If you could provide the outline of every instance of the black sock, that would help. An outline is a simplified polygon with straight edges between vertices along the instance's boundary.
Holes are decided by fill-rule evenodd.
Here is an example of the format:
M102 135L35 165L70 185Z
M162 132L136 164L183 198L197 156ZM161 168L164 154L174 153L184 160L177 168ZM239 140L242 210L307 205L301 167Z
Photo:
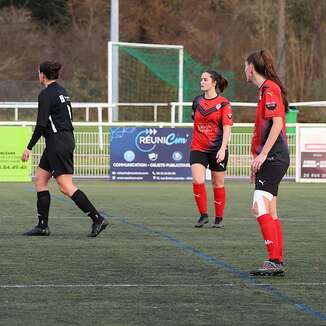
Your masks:
M87 197L81 190L77 189L73 195L72 194L71 198L79 208L91 218L94 222L98 221L101 217L97 210L96 209L92 204Z
M48 219L50 203L50 195L49 191L40 191L42 192L37 192L37 210L39 222L38 225L39 227L44 228L48 227Z

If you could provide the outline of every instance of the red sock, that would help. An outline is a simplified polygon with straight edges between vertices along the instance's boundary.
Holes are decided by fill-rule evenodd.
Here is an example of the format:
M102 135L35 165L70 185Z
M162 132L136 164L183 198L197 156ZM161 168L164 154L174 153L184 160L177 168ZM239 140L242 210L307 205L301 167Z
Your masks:
M270 260L273 260L278 259L279 255L278 248L278 242L276 225L272 217L268 214L263 214L265 215L262 215L257 218L257 222L259 223L261 230L263 236Z
M278 218L274 220L274 222L276 226L278 242L278 258L281 263L283 260L283 234L281 221Z
M193 190L194 196L200 215L207 214L207 197L206 192L205 183L201 183L203 184L193 184Z
M223 218L224 214L224 210L225 206L226 198L225 188L223 187L221 188L215 188L213 189L214 193L214 199L215 213L215 217L218 217Z

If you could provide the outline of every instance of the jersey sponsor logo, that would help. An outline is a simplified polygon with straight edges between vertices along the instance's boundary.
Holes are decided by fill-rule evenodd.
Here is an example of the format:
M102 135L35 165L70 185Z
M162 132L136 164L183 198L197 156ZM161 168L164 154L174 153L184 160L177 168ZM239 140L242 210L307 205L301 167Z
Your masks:
M70 97L69 96L59 95L59 98L61 103L70 102Z
M275 102L268 102L267 101L266 106L267 109L272 111L276 109L277 105L277 103Z
M199 123L197 124L196 124L198 132L209 135L209 134L214 135L217 133L218 126L217 128L216 124L208 123Z

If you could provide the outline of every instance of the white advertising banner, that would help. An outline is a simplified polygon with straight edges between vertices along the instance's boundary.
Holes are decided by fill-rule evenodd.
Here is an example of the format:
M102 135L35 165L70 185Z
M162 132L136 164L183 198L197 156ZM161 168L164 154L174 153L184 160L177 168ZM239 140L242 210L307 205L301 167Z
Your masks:
M296 180L300 182L326 182L326 126L323 126L299 125L297 130L298 134L297 151L297 163Z

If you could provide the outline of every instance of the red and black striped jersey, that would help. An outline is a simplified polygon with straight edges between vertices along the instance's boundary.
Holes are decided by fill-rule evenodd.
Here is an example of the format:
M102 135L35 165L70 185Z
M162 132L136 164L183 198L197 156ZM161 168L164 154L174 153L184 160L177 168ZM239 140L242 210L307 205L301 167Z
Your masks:
M280 87L274 82L270 80L266 80L259 89L259 94L258 92L259 99L256 110L256 118L254 132L251 147L251 151L254 157L260 154L263 147L268 137L273 124L272 119L274 117L281 117L283 122L282 130L276 141L268 154L269 157L274 156L281 157L288 154L288 148L286 136L285 107L283 103Z
M211 99L207 99L202 95L195 98L192 105L193 114L192 115L194 122L192 138L191 150L195 150L207 152L217 152L221 146L223 138L223 125L233 125L231 105L227 99L221 96L217 96Z

